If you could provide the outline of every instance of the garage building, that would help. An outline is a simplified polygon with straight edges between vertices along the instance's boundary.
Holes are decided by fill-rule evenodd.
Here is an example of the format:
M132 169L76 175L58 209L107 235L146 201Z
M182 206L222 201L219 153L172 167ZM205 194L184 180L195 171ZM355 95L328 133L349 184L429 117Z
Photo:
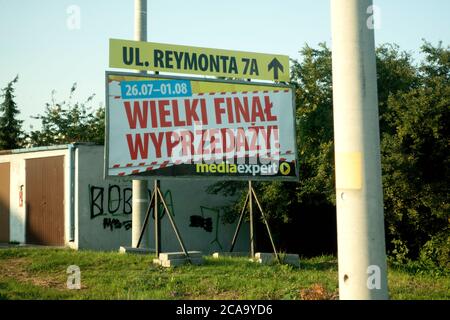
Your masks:
M130 178L107 180L103 179L104 147L98 145L78 143L67 145L0 151L0 244L9 242L56 246L68 246L75 249L117 250L121 246L131 246L131 225L132 191ZM230 199L222 196L207 194L204 189L214 181L207 180L182 180L162 180L161 190L169 207L173 212L175 220L188 250L200 250L204 252L211 252L229 249L236 223L224 223L222 206L228 204ZM162 216L161 223L162 251L180 251L179 245L166 217ZM244 224L235 247L235 251L248 251L248 226ZM153 221L151 218L150 225L149 246L153 247Z

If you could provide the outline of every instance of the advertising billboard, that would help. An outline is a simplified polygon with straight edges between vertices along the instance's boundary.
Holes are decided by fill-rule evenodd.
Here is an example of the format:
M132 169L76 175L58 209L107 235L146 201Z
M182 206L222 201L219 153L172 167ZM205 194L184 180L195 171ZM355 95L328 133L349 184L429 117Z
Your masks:
M135 179L153 177L201 177L240 180L298 180L298 174L294 112L294 94L291 87L284 85L264 84L240 81L193 78L111 72L106 72L106 128L105 177L124 177L129 176Z

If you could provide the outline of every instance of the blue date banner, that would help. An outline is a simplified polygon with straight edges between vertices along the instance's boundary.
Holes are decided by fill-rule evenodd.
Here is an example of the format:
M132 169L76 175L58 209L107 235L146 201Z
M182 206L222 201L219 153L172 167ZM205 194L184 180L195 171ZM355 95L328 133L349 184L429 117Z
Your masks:
M156 98L179 97L187 97L192 96L192 91L191 84L189 80L150 80L148 81L125 81L121 82L121 93L122 99L139 99Z

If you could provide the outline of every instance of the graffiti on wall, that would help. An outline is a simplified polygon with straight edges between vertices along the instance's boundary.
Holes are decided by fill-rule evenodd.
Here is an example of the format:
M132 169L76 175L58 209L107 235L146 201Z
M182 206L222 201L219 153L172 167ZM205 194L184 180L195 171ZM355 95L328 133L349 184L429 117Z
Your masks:
M112 231L118 229L125 228L123 229L127 230L131 229L132 225L132 220L124 220L122 221L116 218L104 218L103 221L103 228L105 229L109 229Z
M90 213L90 218L94 219L100 216L109 215L130 215L132 208L132 189L129 187L125 187L117 185L109 185L105 193L105 187L89 185ZM105 206L105 197L106 199L107 206Z
M103 219L103 229L108 229L112 231L121 229L130 230L132 226L131 214L132 212L132 188L128 186L122 186L114 184L107 187L101 186L89 185L89 197L90 219L96 221L98 217ZM175 215L172 194L171 190L166 190L163 194L165 200L168 208L174 217ZM160 203L158 206L159 218L163 219L165 212L163 205ZM151 190L148 190L149 198L151 194ZM152 217L154 220L154 215Z
M132 226L131 214L132 212L132 188L129 186L110 184L106 187L102 186L89 185L89 197L90 219L93 220L102 219L102 223L103 229L112 231L119 230L130 230ZM220 209L204 206L200 206L200 213L189 216L190 222L189 226L193 228L200 228L209 233L213 233L213 237L210 244L216 244L222 251L223 247L219 240L220 223ZM162 193L167 206L173 216L175 216L175 209L171 190L168 189ZM166 213L160 201L158 207L159 218L162 220ZM152 190L148 190L150 199ZM154 220L154 214L150 217Z
M108 229L112 231L122 229L128 230L131 229L132 196L132 190L129 186L111 185L107 186L109 187L89 185L89 197L90 219L93 220L99 218L103 218L103 229Z
M219 228L220 214L220 210L216 208L212 208L204 206L200 206L200 215L190 215L190 227L197 228L202 228L207 232L211 232L215 229L215 236L210 244L216 243L221 250L223 247L219 240ZM215 228L213 228L213 218L204 216L209 213L215 215Z
M205 218L201 216L197 215L191 215L190 218L190 227L198 227L202 228L206 231L208 232L212 232L212 219L210 218Z

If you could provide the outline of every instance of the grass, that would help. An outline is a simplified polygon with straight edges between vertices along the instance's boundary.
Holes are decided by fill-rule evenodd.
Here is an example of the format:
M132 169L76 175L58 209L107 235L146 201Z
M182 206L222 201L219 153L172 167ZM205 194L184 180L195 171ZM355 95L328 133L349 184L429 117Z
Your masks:
M76 251L68 249L34 248L9 248L0 250L0 299L334 299L338 298L337 262L335 257L326 256L302 260L301 268L295 268L285 265L261 265L250 262L244 258L225 258L215 259L205 256L205 264L200 266L187 265L182 267L166 269L152 265L153 256L135 255L124 255L112 252ZM450 277L422 274L416 274L397 268L390 268L388 277L391 299L450 299ZM69 265L78 265L81 271L81 290L68 290L66 284L68 275L66 271Z

